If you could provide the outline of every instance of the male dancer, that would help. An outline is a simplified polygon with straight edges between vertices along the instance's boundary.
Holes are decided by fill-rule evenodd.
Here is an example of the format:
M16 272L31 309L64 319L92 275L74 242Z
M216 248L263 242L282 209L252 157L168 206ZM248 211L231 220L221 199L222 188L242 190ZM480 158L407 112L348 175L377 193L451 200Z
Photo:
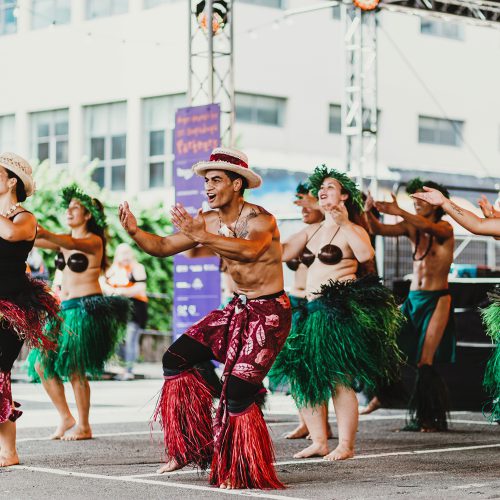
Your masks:
M257 188L263 180L249 168L246 155L230 148L216 148L208 161L193 165L195 174L205 177L205 188L211 211L192 216L178 203L171 211L172 221L179 232L164 238L141 230L126 201L120 208L120 218L122 225L143 250L152 255L165 257L189 250L201 244L220 256L236 286L234 298L224 309L214 311L190 328L168 349L163 358L165 380L155 416L159 417L165 434L166 464L159 472L167 472L181 468L190 463L206 469L212 458L210 482L222 488L283 488L274 471L272 443L261 412L255 402L263 380L287 338L291 322L291 307L283 288L282 255L278 229L274 217L259 206L244 201L243 193L246 188ZM211 411L212 396L193 366L210 358L224 363L223 388L213 430Z
M411 422L405 430L438 431L447 430L447 393L445 383L432 366L435 361L449 362L455 359L455 341L452 314L451 298L448 288L448 274L453 259L454 239L452 226L441 219L445 212L439 207L435 207L425 201L414 198L415 215L403 210L392 194L393 202L374 202L370 195L365 206L365 216L371 232L384 236L406 236L410 239L413 250L413 277L408 298L401 308L407 319L399 337L400 347L408 357L408 362L417 364L418 374L415 390L410 402ZM422 191L424 184L440 191L445 197L450 198L446 188L432 181L422 181L417 177L408 183L406 191L410 194ZM374 217L370 210L374 204L380 212L401 217L402 221L393 225L383 224ZM369 413L381 406L379 399L374 398L363 413Z

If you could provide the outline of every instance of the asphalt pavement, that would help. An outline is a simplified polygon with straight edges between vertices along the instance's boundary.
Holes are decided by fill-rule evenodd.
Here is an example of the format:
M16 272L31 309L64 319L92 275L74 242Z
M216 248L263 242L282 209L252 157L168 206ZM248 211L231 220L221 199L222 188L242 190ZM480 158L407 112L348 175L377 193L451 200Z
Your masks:
M488 423L481 413L453 412L451 431L444 433L419 433L397 432L405 423L405 412L397 410L381 410L360 420L355 459L339 462L326 462L321 459L293 460L292 455L307 445L305 440L287 440L281 437L298 423L292 399L283 395L270 396L265 414L275 444L278 475L288 488L282 491L238 490L218 490L208 484L207 475L188 469L165 475L157 475L156 471L161 463L161 434L158 428L150 429L149 422L162 383L159 366L150 366L145 370L150 378L132 381L106 381L92 382L92 402L91 419L95 439L77 442L49 441L48 436L57 423L57 415L41 386L20 382L13 384L14 398L22 403L25 413L18 422L18 447L21 465L0 470L0 498L19 499L142 499L209 499L235 497L342 500L347 499L445 499L500 499L500 425ZM66 386L71 408L75 408L71 388ZM336 435L334 412L330 412L330 419ZM334 447L337 440L332 439L329 446Z

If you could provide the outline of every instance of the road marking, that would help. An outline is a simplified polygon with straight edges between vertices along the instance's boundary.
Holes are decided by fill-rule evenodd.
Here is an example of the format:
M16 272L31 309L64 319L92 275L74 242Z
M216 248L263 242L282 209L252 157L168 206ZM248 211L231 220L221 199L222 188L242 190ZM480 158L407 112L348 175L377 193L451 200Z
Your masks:
M500 481L492 481L494 482L482 483L471 483L463 485L450 486L450 487L446 488L442 488L444 491L444 489L449 490L457 490L475 488L480 488L492 486L500 486Z
M206 491L218 494L222 494L270 499L287 500L307 500L307 499L267 493L250 490L231 490L223 489L207 486L193 485L175 482L149 480L131 477L119 476L109 476L98 474L75 472L57 469L17 465L9 467L10 469L25 470L64 476L71 477L79 477L93 479L100 479L133 483L145 484L191 490Z
M434 449L416 450L389 452L365 455L359 455L347 460L362 460L366 459L387 457L409 455L414 455L438 453L443 453L455 451L462 451L493 448L500 448L500 443L493 444L469 446L462 447L442 448ZM309 459L288 461L276 462L275 467L290 465L312 464L317 463L329 464L332 463L321 458ZM199 470L195 469L176 471L167 474L169 477L175 475L199 474ZM129 478L150 477L157 475L156 473L150 474L144 474L120 476L121 477Z
M392 475L391 477L394 478L399 478L417 476L429 475L444 474L444 472L438 471L430 471L426 472L418 472L403 474Z

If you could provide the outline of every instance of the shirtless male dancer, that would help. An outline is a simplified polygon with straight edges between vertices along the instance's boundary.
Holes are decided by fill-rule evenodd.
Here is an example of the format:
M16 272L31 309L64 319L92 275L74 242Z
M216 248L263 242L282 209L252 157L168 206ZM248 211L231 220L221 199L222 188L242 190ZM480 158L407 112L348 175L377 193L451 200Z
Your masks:
M454 242L453 228L448 222L441 220L444 212L440 207L436 207L421 199L413 198L415 215L403 210L398 204L393 194L393 202L375 202L369 194L365 206L365 216L371 233L385 236L405 236L410 239L413 251L413 275L409 295L401 308L407 319L399 337L399 343L409 362L418 366L418 375L414 393L410 401L411 421L406 430L434 431L447 429L447 393L445 384L433 367L434 361L453 362L455 357L455 343L451 299L448 287L448 273L453 260ZM408 183L406 191L410 194L423 191L423 185L438 189L446 198L450 198L447 189L432 181L422 181L417 177ZM384 224L377 220L370 211L373 205L382 213L402 217L402 221L392 225ZM381 406L381 401L375 396L363 413L370 413Z
M262 388L261 384L288 336L291 322L291 310L289 300L283 290L282 256L279 231L274 217L263 209L244 200L243 195L245 188L255 188L261 185L262 179L249 169L246 155L230 148L216 148L208 161L194 164L193 171L204 178L210 211L192 216L178 203L171 211L172 221L179 232L163 238L140 229L126 202L119 207L121 224L143 250L154 256L165 257L189 250L201 244L220 256L236 286L234 297L224 309L214 311L187 330L167 351L162 359L165 380L155 416L159 418L164 430L166 463L158 472L167 472L179 469L191 463L203 469L211 463L210 483L223 488L257 488L266 489L283 488L273 467L274 455L271 440L261 412L255 402ZM213 358L224 364L222 393L214 424L212 425L212 395L193 365Z

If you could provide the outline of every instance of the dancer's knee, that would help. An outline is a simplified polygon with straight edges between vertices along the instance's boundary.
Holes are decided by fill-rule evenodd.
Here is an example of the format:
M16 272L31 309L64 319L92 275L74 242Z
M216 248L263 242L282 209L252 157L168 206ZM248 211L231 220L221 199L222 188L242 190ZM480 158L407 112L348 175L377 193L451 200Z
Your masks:
M229 376L226 390L228 409L229 413L234 414L238 414L242 413L250 407L257 400L259 393L263 390L263 386L247 382L233 376Z

